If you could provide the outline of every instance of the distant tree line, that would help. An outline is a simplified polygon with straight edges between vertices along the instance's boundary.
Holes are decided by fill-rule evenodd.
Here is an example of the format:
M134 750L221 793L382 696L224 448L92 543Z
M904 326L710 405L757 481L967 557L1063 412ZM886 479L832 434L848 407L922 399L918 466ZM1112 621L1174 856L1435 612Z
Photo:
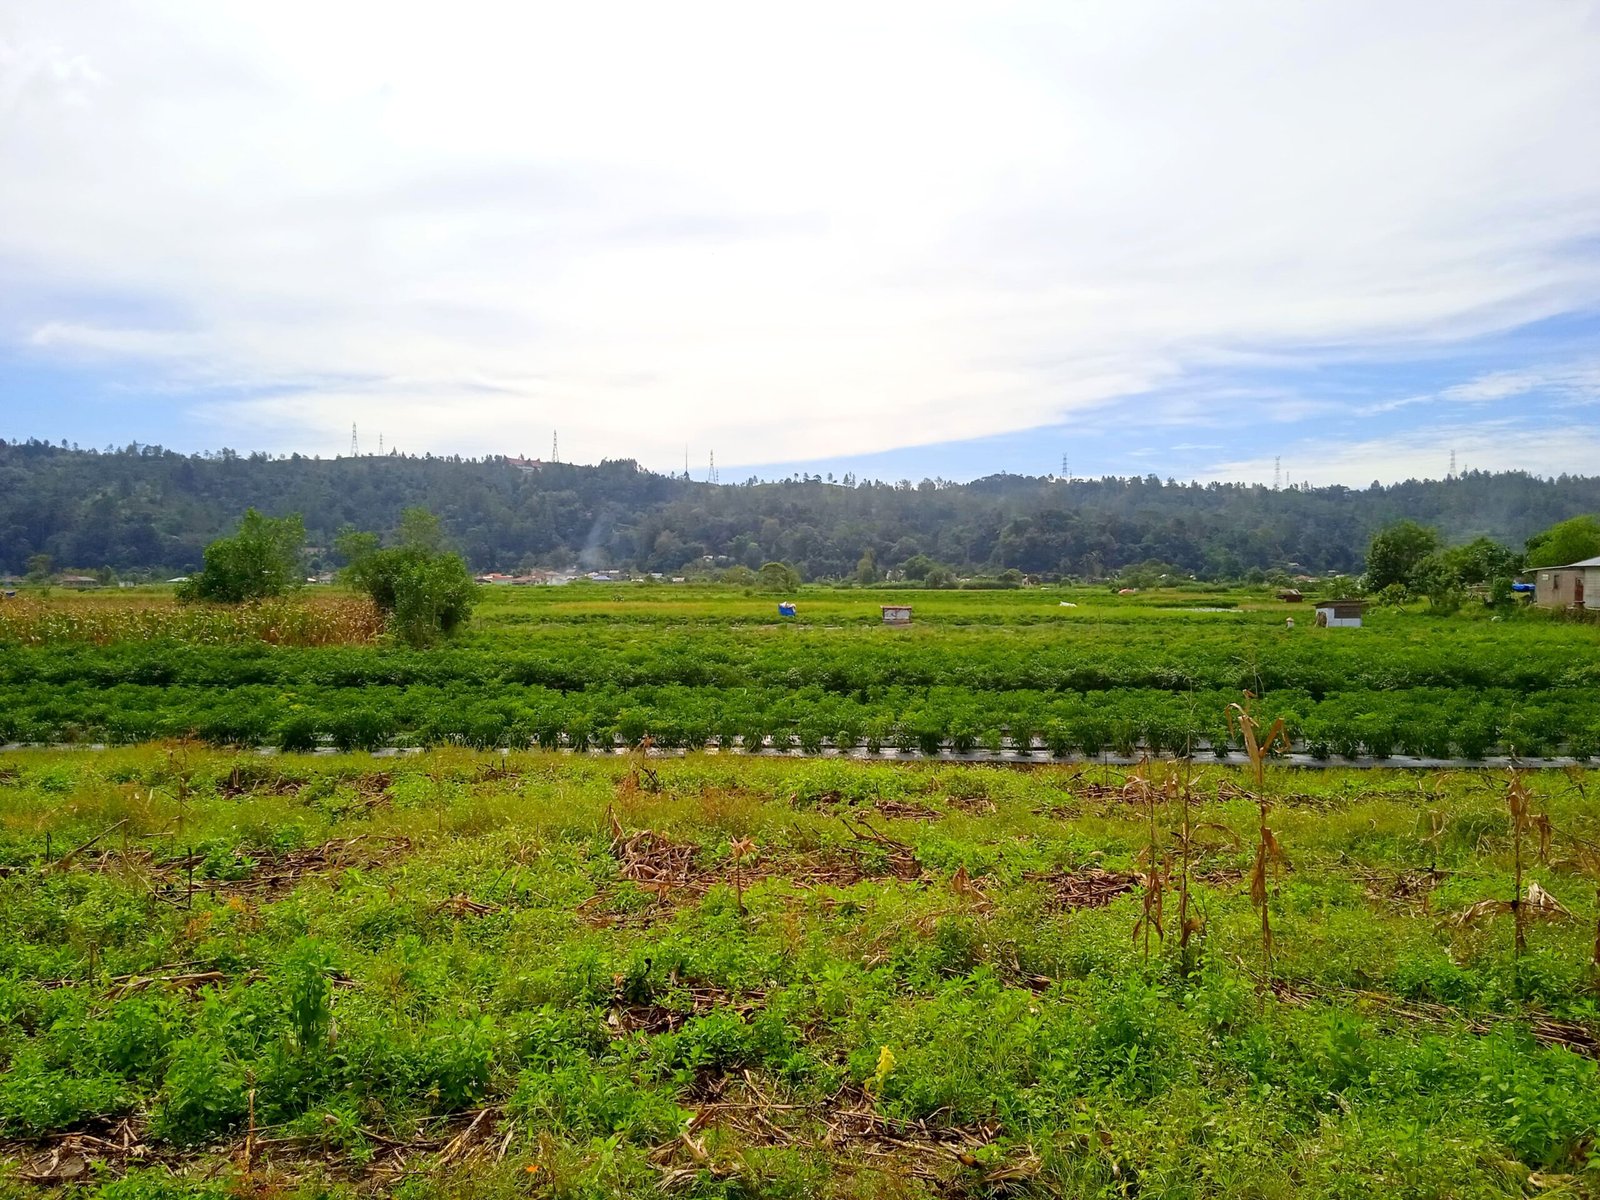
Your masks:
M1445 548L1483 539L1512 548L1561 521L1600 510L1600 478L1476 472L1446 481L1417 481L1358 489L1181 483L1152 476L1071 480L999 474L964 484L796 476L782 481L719 486L642 470L631 460L522 469L501 458L377 456L332 459L254 454L183 455L151 445L95 451L29 441L0 444L0 573L20 574L41 554L63 570L186 575L202 569L205 549L248 507L274 517L303 514L310 570L344 565L334 546L343 528L399 533L398 513L422 505L439 515L441 531L477 571L542 567L624 568L668 574L761 575L765 564L782 564L804 579L873 581L892 574L940 587L964 575L1019 575L1159 578L1164 572L1231 580L1275 573L1360 573L1374 534L1402 519L1433 529Z

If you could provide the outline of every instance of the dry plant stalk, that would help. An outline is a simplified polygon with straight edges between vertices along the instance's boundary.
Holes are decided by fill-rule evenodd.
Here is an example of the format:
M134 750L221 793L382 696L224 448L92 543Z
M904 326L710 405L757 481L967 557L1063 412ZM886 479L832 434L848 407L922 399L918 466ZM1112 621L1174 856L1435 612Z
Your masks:
M1147 825L1147 841L1137 857L1142 889L1142 911L1133 928L1132 937L1136 941L1143 935L1143 955L1145 963L1149 962L1152 930L1164 943L1164 895L1172 867L1171 856L1162 856L1158 842L1156 820L1156 802L1160 791L1150 783L1143 771L1149 767L1145 762L1124 787L1124 795L1137 797L1144 807Z
M188 808L194 771L190 761L191 740L184 738L169 745L166 752L168 772L175 778L175 789L173 794L177 804L177 814L172 845L175 853L176 843L184 838Z
M1507 798L1511 820L1514 878L1513 894L1510 904L1514 927L1514 955L1520 959L1526 949L1525 916L1523 902L1523 859L1522 842L1524 833L1530 824L1530 811L1531 797L1524 781L1514 767L1509 770Z
M741 917L747 914L743 898L742 861L747 854L754 853L757 847L753 838L745 837L730 840L730 848L733 858L733 871L737 910Z
M647 765L647 757L650 750L655 744L652 736L647 731L638 743L629 750L627 757L629 771L622 784L621 790L624 795L634 794L642 790L656 792L660 791L660 782L656 770Z
M962 864L951 878L951 888L956 895L961 898L963 904L979 911L988 911L991 907L989 900L983 891L973 882L966 866Z
M1264 740L1260 735L1261 726L1245 705L1235 703L1228 706L1227 716L1230 733L1236 733L1242 738L1253 769L1259 813L1258 843L1250 884L1251 902L1260 912L1263 961L1263 971L1257 994L1263 996L1271 983L1273 960L1273 936L1270 923L1268 900L1268 877L1273 867L1286 865L1288 860L1267 823L1269 801L1265 788L1265 766L1267 757L1279 746L1286 751L1291 747L1281 718L1276 719L1268 729ZM1246 704L1255 697L1251 693L1245 692Z
M1182 813L1178 846L1180 868L1179 879L1179 967L1182 978L1187 979L1193 968L1191 938L1204 930L1204 920L1198 915L1191 915L1191 898L1190 885L1194 847L1193 792L1188 756L1183 760L1183 774L1177 785Z

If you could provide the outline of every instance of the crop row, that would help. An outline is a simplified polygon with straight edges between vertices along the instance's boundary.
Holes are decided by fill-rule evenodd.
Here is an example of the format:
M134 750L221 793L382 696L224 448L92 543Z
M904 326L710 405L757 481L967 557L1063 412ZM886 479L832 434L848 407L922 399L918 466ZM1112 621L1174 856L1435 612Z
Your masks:
M776 687L872 698L896 687L954 686L982 692L1013 690L1083 692L1121 689L1302 691L1318 699L1348 690L1505 689L1519 693L1600 688L1600 659L1590 642L1574 643L1570 631L1524 630L1516 638L1414 641L1396 637L1340 640L1332 630L1301 638L1281 631L1258 641L1186 629L1116 631L1086 627L1076 632L938 630L899 636L847 631L684 631L645 639L636 629L592 630L555 629L499 647L473 644L423 652L365 646L315 648L139 642L102 646L11 646L0 657L0 686L112 687L119 685L230 687L256 684L298 689L397 686L534 686L564 692L673 685L712 689Z
M351 750L393 744L430 745L589 747L635 744L647 734L666 747L771 743L814 751L828 745L907 750L1035 748L1054 754L1149 751L1171 753L1190 747L1232 745L1223 714L1240 693L1225 691L1182 693L1127 688L1088 694L1015 690L979 694L962 688L894 689L869 702L819 689L751 689L723 693L673 686L566 693L535 686L385 686L294 691L252 683L229 690L123 684L82 695L39 684L12 690L0 714L0 741L133 741L190 735L215 743L307 749L326 743ZM1259 705L1265 719L1281 716L1299 745L1318 756L1411 754L1474 759L1504 751L1537 757L1563 750L1584 757L1600 754L1600 696L1571 689L1526 697L1504 690L1477 693L1417 688L1404 694L1356 690L1320 700L1303 691L1272 692Z
M15 647L52 647L52 654L69 645L104 647L120 643L183 643L197 648L256 643L303 647L372 643L383 631L383 615L373 603L365 598L336 594L308 599L276 599L241 605L185 604L141 596L124 602L118 597L74 600L63 604L28 597L0 602L0 645L15 655Z

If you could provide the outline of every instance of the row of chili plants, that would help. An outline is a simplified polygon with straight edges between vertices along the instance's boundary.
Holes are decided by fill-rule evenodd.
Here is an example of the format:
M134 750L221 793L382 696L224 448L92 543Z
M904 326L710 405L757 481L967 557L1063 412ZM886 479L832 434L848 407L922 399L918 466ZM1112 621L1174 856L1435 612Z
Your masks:
M957 687L889 688L867 699L818 689L748 688L721 692L678 685L565 692L511 683L489 688L461 684L294 689L252 683L229 689L122 684L81 694L36 684L9 690L0 709L0 742L123 741L189 736L219 744L270 745L297 751L327 744L351 750L395 744L594 748L636 744L646 736L667 747L762 745L815 752L829 746L928 753L1016 750L1049 755L1239 748L1221 716L1236 692L1123 689L1087 693L1017 690L978 692ZM1259 705L1264 718L1281 717L1297 747L1319 757L1416 755L1476 759L1492 754L1600 756L1600 694L1568 688L1528 697L1506 690L1413 689L1407 692L1352 691L1320 699L1292 689L1268 694Z
M49 682L64 687L133 684L229 687L250 684L308 687L521 684L567 692L677 684L701 688L816 687L832 693L869 695L884 688L954 686L977 690L1099 691L1115 689L1305 691L1318 699L1351 689L1499 688L1532 694L1554 688L1600 688L1600 660L1590 630L1532 622L1515 628L1465 623L1445 637L1416 637L1401 631L1210 628L1152 622L1139 628L1086 625L1059 629L931 629L909 631L685 629L645 636L638 628L596 629L547 628L534 638L469 643L424 652L366 646L303 648L259 645L199 645L178 641L133 641L112 645L0 646L0 687Z

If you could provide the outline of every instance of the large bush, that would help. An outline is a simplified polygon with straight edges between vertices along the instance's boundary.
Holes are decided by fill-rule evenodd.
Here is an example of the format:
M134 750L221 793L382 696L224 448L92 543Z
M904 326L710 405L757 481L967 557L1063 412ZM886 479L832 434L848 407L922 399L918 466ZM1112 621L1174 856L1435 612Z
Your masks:
M304 523L299 513L281 518L266 517L253 508L246 511L234 536L214 540L204 551L204 569L178 587L180 600L237 603L282 595L301 584L301 558L306 537Z
M444 548L438 518L424 509L409 509L402 518L398 545L384 549L375 534L349 533L340 537L338 547L350 562L344 574L349 584L366 593L390 617L390 627L397 637L413 646L425 646L455 632L468 618L476 598L476 586L462 558Z

